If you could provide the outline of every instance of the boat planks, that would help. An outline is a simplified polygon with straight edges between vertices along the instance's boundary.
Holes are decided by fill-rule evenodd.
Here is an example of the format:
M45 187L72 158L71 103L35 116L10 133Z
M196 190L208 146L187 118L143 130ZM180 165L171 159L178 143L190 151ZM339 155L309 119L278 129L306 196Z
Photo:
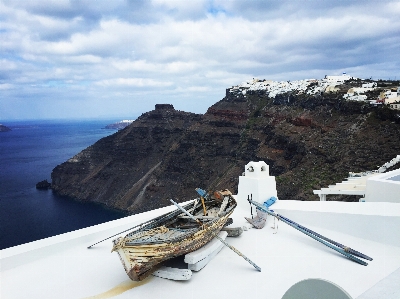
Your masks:
M224 226L236 206L236 202L231 193L225 191L223 198L217 198L210 196L206 201L207 210L210 211L210 217L205 218L201 226L197 225L193 222L194 227L183 229L181 227L188 227L191 220L183 217L176 211L170 212L176 215L164 223L159 223L159 227L154 227L150 229L142 229L136 232L131 233L126 236L113 240L114 245L113 250L117 252L126 272L131 279L135 281L141 281L161 266L163 261L197 250L212 240ZM199 199L195 205L194 214L199 216L203 215L203 205ZM217 214L213 213L211 218L211 211L216 210L220 212Z

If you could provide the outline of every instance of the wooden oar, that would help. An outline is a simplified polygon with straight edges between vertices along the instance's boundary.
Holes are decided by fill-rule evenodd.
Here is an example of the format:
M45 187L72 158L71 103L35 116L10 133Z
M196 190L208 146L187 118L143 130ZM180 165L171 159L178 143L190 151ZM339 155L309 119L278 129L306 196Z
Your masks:
M344 250L344 249L336 247L332 244L329 243L325 241L321 238L309 232L312 230L309 230L296 224L296 226L293 221L292 221L280 215L275 213L267 208L261 204L257 202L250 200L251 203L264 212L282 221L298 230L314 239L323 244L340 253L350 259L360 264L365 266L369 264L357 258Z
M242 257L248 262L255 268L260 272L261 272L261 268L244 255L234 247L230 245L217 235L215 235L215 239L216 238L220 241L226 246ZM203 224L200 220L197 219L182 207L171 199L169 200L179 209L200 225L204 225Z

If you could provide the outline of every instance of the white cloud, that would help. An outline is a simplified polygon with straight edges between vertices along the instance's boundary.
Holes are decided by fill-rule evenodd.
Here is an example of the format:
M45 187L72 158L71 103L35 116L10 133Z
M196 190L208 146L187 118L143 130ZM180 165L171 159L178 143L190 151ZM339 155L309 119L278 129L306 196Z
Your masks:
M130 1L97 2L93 1L13 1L3 0L0 4L0 38L2 42L0 50L0 83L3 87L2 92L9 103L6 107L11 107L13 99L25 99L40 105L47 98L64 98L69 95L87 105L97 99L95 108L106 107L111 99L117 99L135 111L143 112L152 103L165 100L186 107L193 107L191 111L203 112L223 96L226 88L253 77L277 80L290 80L306 78L320 78L327 74L346 72L359 77L381 76L385 78L399 76L400 64L400 35L399 2L395 1L282 1Z
M144 87L163 87L170 86L174 83L170 82L165 82L142 78L112 78L114 79L110 79L102 80L100 81L95 83L96 85L105 86L125 86Z
M95 55L87 54L86 55L68 56L61 57L60 60L61 60L66 63L77 64L85 65L86 64L99 64L103 62L103 58Z
M11 84L7 83L3 83L1 84L0 85L0 90L2 90L11 89L15 87Z

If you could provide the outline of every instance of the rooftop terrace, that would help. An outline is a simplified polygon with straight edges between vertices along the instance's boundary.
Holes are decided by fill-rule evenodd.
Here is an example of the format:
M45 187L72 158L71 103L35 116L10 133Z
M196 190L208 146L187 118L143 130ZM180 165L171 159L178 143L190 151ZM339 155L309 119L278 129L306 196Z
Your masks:
M123 268L116 253L111 253L112 244L110 240L101 243L88 250L87 246L173 209L173 206L147 212L57 236L10 248L1 250L1 298L203 298L282 298L291 286L305 279L315 278L329 281L338 286L353 298L400 298L400 230L400 203L388 202L353 202L313 201L307 202L278 200L272 207L275 212L283 215L325 236L371 256L373 260L366 266L359 265L283 223L268 215L264 229L250 228L238 237L225 239L262 268L261 273L225 246L219 253L204 269L194 273L189 281L174 281L151 276L142 282L130 281ZM250 217L250 207L239 191L238 206L233 215L232 226L251 227L243 217ZM263 178L252 177L262 183Z

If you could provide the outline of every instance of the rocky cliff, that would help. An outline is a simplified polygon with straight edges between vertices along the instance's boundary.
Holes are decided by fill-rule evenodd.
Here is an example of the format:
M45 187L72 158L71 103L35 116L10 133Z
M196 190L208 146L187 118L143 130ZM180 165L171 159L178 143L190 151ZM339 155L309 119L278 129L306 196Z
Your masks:
M90 201L134 213L168 205L168 197L183 201L195 197L194 188L229 188L233 193L237 191L238 177L244 170L244 165L251 161L263 160L270 165L270 172L276 179L279 199L319 200L311 191L345 179L349 171L355 172L375 169L400 153L400 126L397 114L386 108L374 108L366 102L349 102L342 99L342 94L337 92L311 96L304 94L287 93L270 98L262 92L249 91L244 95L227 92L226 97L209 108L204 115L189 113L175 110L171 105L156 105L156 109L142 115L128 127L100 140L53 170L52 175L52 187L54 192L82 201Z

